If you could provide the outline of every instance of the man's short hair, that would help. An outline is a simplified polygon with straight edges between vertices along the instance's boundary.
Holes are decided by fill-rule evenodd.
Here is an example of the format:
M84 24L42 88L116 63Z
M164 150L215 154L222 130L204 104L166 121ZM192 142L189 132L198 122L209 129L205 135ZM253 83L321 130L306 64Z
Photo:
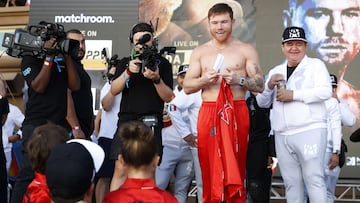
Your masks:
M89 189L93 182L95 174L100 168L103 162L105 154L102 148L98 145L90 141L82 139L72 139L65 143L58 146L53 149L46 163L46 168L45 172L48 188L49 188L51 197L54 202L68 203L83 200L84 196Z
M233 19L233 11L232 9L228 4L224 3L219 3L214 5L209 9L208 14L208 20L210 20L210 17L215 14L220 14L229 13L231 19Z
M45 170L46 162L53 148L54 148L58 145L65 143L69 138L68 132L61 126L54 124L48 123L50 124L45 124L38 127L34 130L31 136L27 145L27 149L29 158L34 171L39 172L44 174Z
M67 31L66 34L72 33L77 34L82 34L80 30L78 29L71 29Z
M149 24L144 22L140 22L140 23L135 24L132 28L130 32L129 39L132 44L133 40L133 37L135 33L140 32L149 32L153 34L154 33L154 29L153 29L152 25Z

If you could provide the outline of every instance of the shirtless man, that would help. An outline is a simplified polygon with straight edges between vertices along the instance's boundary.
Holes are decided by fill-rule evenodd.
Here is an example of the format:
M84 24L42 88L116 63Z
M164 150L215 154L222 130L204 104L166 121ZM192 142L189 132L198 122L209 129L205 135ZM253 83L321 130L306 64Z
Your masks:
M203 102L199 112L198 121L198 145L199 159L202 172L203 182L203 202L217 202L221 201L240 202L245 202L246 198L246 194L244 185L245 175L245 168L249 123L248 111L245 100L245 91L262 92L264 88L264 83L262 71L259 65L258 54L254 47L235 39L232 35L232 28L235 22L233 18L233 12L230 6L223 3L219 3L210 8L208 15L209 29L212 36L211 40L193 50L190 62L190 66L183 83L185 92L188 94L202 90L202 96ZM219 63L220 70L218 71L213 68L216 58L223 55L223 63Z

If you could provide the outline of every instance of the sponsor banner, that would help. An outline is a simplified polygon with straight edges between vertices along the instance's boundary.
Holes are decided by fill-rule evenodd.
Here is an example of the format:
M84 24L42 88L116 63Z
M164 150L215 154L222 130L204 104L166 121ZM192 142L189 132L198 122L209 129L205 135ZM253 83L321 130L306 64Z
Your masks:
M45 21L53 23L58 23L64 26L66 32L68 29L79 29L84 35L86 40L87 50L84 62L86 69L100 69L104 67L104 64L100 61L102 48L108 48L110 55L115 53L122 57L130 54L130 48L128 38L130 27L138 21L138 2L131 0L104 0L100 1L92 0L79 0L75 1L71 0L63 0L59 1L51 0L38 0L31 2L29 24L36 24L41 21Z
M112 47L112 41L110 40L87 40L85 41L86 51L85 56L83 60L83 64L86 69L104 70L102 69L106 68L106 66L105 62L106 62L105 58L102 55L102 51L104 48L110 51L108 54L111 56L113 54L111 53Z

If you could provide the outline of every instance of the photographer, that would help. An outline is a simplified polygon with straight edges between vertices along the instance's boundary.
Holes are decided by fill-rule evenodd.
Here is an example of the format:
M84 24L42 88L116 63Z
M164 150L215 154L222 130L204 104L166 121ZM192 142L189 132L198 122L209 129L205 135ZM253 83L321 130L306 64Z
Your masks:
M133 48L136 53L131 57L125 57L118 62L114 80L111 86L111 94L116 95L122 92L122 98L120 106L120 111L118 115L118 128L124 123L133 120L142 120L153 128L157 142L157 146L160 157L162 153L161 128L162 130L162 115L164 102L169 102L172 97L172 89L173 85L172 70L171 64L164 58L159 55L149 58L154 60L147 64L148 58L141 55L150 49L156 51L156 43L154 46L153 31L152 26L146 23L138 23L131 30L129 38L134 47ZM115 160L115 169L110 188L111 191L117 189L122 184L126 177L126 168L117 159L122 150L117 147L121 139L115 133L111 149L110 158ZM145 122L144 117L155 122L151 123ZM155 67L151 67L152 63Z
M60 25L44 22L40 22L38 26L44 28L40 34L46 33L47 37L44 42L43 47L44 54L34 55L23 55L21 65L22 74L28 86L28 101L26 105L25 118L22 127L23 134L22 141L22 157L19 174L16 180L14 190L12 196L12 202L17 203L22 201L24 195L28 185L34 177L34 173L27 155L26 145L33 131L36 127L49 122L66 127L67 97L67 87L71 90L77 90L80 86L79 78L74 66L70 55L59 50L59 43L64 41L65 33ZM74 47L74 49L70 50L73 54L77 54L78 47Z

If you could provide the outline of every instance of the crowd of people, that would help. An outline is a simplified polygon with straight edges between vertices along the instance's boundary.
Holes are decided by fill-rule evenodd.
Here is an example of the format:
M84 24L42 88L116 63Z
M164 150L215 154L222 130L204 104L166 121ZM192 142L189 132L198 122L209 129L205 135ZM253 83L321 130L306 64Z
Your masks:
M235 21L232 7L225 3L217 3L208 10L208 25L211 38L193 50L189 64L182 64L176 72L176 84L174 88L172 65L161 55L151 62L141 60L142 54L154 45L154 30L151 24L140 22L131 28L129 39L133 49L131 56L122 58L108 70L108 80L102 88L100 98L101 107L95 119L92 107L91 81L81 62L86 52L85 38L79 30L72 29L67 32L67 38L78 41L78 48L67 52L56 52L57 40L55 35L44 42L45 54L40 56L22 56L21 71L28 87L28 98L24 115L9 104L6 98L5 82L0 87L0 108L2 128L1 150L0 157L0 202L76 202L175 202L186 203L191 182L195 179L197 188L197 201L206 203L219 202L269 202L272 171L272 156L277 158L286 190L286 200L292 203L315 202L324 203L333 201L336 184L344 158L342 152L342 126L353 126L356 121L356 116L347 102L338 97L338 81L336 75L330 75L325 61L307 55L309 39L304 28L297 24L287 26L284 30L280 44L285 60L270 70L265 80L255 47L234 37L232 32ZM8 184L7 177L9 158L7 146L21 139L22 155L19 173L16 179L12 193L8 195ZM175 180L172 195L168 190L171 178ZM90 136L95 132L98 142L92 142Z

